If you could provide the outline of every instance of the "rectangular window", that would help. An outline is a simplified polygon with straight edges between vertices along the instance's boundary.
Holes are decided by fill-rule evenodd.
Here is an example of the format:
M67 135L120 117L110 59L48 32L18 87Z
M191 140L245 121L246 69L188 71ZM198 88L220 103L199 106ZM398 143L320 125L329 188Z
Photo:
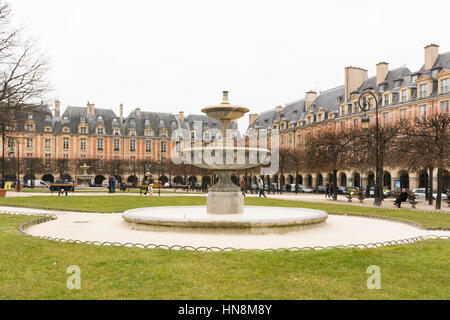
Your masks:
M181 143L182 142L178 141L176 143L176 152L181 152Z
M354 105L350 104L348 106L348 114L349 114L353 113L353 106Z
M63 138L63 148L64 150L68 150L69 148L69 138Z
M440 112L443 113L448 114L449 110L449 101L447 100L445 101L441 101L440 104Z
M406 109L400 109L400 118L406 118Z
M150 130L146 130L146 136L152 136L152 131Z
M114 129L114 135L119 136L120 134L120 129Z
M407 100L407 89L403 89L401 92L401 102L406 102Z
M345 129L345 127L346 123L345 122L341 122L341 129Z
M29 148L33 148L33 138L27 138L26 143L26 147Z
M422 118L426 118L427 114L426 112L427 106L425 105L423 105L419 107L419 116Z
M421 84L420 87L420 97L422 98L426 98L428 95L428 84Z
M103 150L103 138L98 138L97 141L97 150L101 150L99 151Z
M446 94L449 93L449 78L447 78L442 80L441 81L441 92L442 94Z
M12 138L8 138L8 147L10 148L14 148L15 146L15 140Z
M151 152L151 145L152 141L150 140L146 140L146 150L147 152Z
M384 105L387 106L389 105L389 94L385 94L384 97L384 103L385 101Z
M166 141L161 141L161 152L166 152L167 150L167 145Z
M114 139L113 141L113 145L114 151L119 151L120 149L120 140L118 139Z
M81 138L80 143L80 150L86 150L86 138Z
M382 114L382 118L383 124L388 124L389 122L389 114L390 113L386 112Z
M80 133L82 134L86 134L87 130L86 132L86 127L82 126L81 128L80 126Z
M136 151L136 142L133 138L131 141L130 139L130 151Z
M355 119L353 119L353 125L355 128L359 127L359 119L357 118Z
M51 139L45 139L45 145L44 143L45 149L50 149L51 147Z
M105 133L104 132L103 128L99 127L97 130L97 134L101 135L101 134Z

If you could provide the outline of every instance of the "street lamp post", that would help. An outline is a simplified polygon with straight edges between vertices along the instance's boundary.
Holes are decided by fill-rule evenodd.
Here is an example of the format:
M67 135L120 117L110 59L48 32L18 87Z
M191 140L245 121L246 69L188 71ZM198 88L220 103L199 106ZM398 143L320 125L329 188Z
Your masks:
M370 108L370 102L368 102L368 98L374 100L375 104L375 115L376 119L375 128L375 158L376 172L374 196L375 196L374 205L377 206L381 206L380 187L379 157L379 131L378 108L379 108L378 104L378 100L376 96L371 91L366 91L360 96L358 101L359 107L364 113L362 121L362 125L364 129L368 128L370 120L366 115Z

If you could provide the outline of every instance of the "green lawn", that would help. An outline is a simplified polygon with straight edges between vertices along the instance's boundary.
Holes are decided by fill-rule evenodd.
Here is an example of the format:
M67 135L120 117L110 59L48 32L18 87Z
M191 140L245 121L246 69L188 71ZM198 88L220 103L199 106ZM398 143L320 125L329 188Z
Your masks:
M282 252L241 252L209 253L138 249L62 243L37 239L19 234L15 229L21 224L34 218L24 216L0 215L0 299L450 299L450 273L450 241L432 240L401 247L389 247L365 250L349 249L337 249L324 251ZM81 290L68 290L66 286L66 267L77 264L81 269ZM366 285L367 277L366 270L371 264L381 267L381 290L368 290Z
M30 207L63 210L110 213L111 212L122 212L126 210L140 207L163 206L185 206L206 205L206 197L201 196L191 197L182 196L178 197L159 197L123 196L92 196L62 197L36 196L34 197L22 197L0 198L0 205L7 205L23 207ZM373 208L343 205L337 205L329 203L313 203L294 201L272 199L248 198L245 199L245 205L256 206L295 207L300 207L324 210L330 214L343 215L343 214L354 215L383 217L400 219L417 223L428 229L443 229L450 230L450 214L439 212L426 212L404 209L399 210L391 209Z

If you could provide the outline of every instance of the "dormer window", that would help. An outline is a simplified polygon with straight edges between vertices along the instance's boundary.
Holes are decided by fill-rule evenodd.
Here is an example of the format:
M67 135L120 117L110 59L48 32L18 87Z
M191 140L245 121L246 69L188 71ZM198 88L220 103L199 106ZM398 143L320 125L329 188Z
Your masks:
M389 94L385 94L384 97L384 105L387 106L390 104L389 98Z
M433 69L432 72L432 77L436 77L439 72L439 69Z
M29 131L34 131L34 125L32 124L27 124L26 126L26 130Z
M85 126L81 126L80 129L80 133L82 134L86 134L87 132L87 128Z
M421 84L420 87L420 98L426 98L428 95L428 84L424 83L426 84Z
M418 75L413 75L411 76L411 80L414 84L417 80L418 78Z
M83 123L85 123L85 117L84 116L80 118L80 122Z
M165 131L161 131L160 133L161 137L166 137L167 136L167 132Z
M407 96L408 94L407 89L403 89L402 91L401 89L401 102L407 102Z
M33 114L29 113L28 115L28 119L31 120L33 119Z
M63 118L64 120L68 120L69 119L68 115L64 115Z
M404 80L396 80L394 84L395 87L400 87L403 81Z
M103 120L103 116L102 115L98 115L98 120L101 121Z
M380 90L381 92L385 91L386 85L385 84L381 84L380 86Z
M46 122L50 122L51 120L51 115L46 115L45 120Z
M98 129L97 127L97 134L101 135L104 134L104 130L103 127L99 127Z
M119 136L120 134L120 129L116 128L117 129L114 129L113 133L115 134L113 135Z
M450 93L449 92L449 78L445 78L447 79L442 79L441 82L441 93L444 94Z
M136 130L132 129L129 130L129 135L132 136L136 136Z
M64 127L63 129L63 133L69 133L70 131L71 130L67 127Z

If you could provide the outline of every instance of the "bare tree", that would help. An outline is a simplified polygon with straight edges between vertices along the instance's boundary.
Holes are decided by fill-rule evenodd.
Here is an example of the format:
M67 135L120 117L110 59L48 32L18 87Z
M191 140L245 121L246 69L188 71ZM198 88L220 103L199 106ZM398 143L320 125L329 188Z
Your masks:
M3 151L2 162L4 168L5 155L5 140L7 131L14 131L18 122L24 120L29 111L37 112L43 106L39 103L36 103L49 88L48 84L45 78L48 70L48 65L47 60L39 51L36 46L36 43L30 40L24 40L21 36L21 30L12 28L10 23L11 9L6 1L0 0L0 128L2 135L2 149ZM2 188L4 185L4 169L2 171Z
M411 122L406 120L401 122L402 137L399 143L405 145L404 149L398 149L411 158L415 158L431 167L438 169L438 181L436 203L436 209L441 209L441 194L443 190L443 173L450 163L449 153L450 151L450 118L448 114L438 113L423 118L417 117ZM420 157L426 158L425 163Z
M375 124L367 128L358 128L352 129L352 135L354 139L352 157L352 164L365 169L374 169L376 166L376 148L374 145L377 133ZM397 142L401 128L398 122L397 123L389 124L380 125L378 129L378 162L380 187L383 187L384 169L386 166L397 167L398 163L395 159ZM380 195L381 201L384 198ZM379 189L380 194L382 190Z
M333 173L333 180L334 190L333 199L337 201L337 171L347 168L350 158L351 146L353 139L353 134L348 130L337 131L333 130L327 130L316 133L316 135L307 137L305 145L306 165L310 170L331 170Z

